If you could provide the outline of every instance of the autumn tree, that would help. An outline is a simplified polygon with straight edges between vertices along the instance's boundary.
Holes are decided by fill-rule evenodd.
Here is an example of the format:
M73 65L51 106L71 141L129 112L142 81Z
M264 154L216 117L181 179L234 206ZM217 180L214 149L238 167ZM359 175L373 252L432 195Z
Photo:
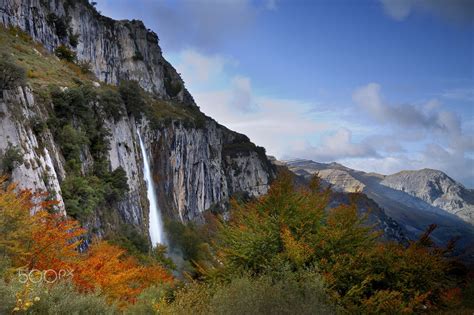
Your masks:
M222 224L219 231L217 244L219 260L231 271L243 271L255 274L263 273L269 270L276 269L288 264L293 268L301 267L310 264L318 237L318 232L323 223L324 211L328 204L328 191L320 191L318 187L306 188L295 188L290 174L284 174L271 187L268 194L255 201L243 204L234 201L232 205L231 220Z
M85 291L92 291L98 288L108 297L110 301L120 301L122 305L135 301L137 296L146 288L153 285L172 282L172 277L161 265L155 265L143 266L139 265L135 258L128 256L124 250L117 246L111 245L104 241L98 241L90 247L83 260L77 265L77 269L74 272L74 280L79 287Z
M42 272L47 271L54 279L65 271L70 275L77 288L82 292L99 292L106 297L111 304L119 301L121 306L135 302L136 298L145 288L160 284L173 282L173 277L163 266L151 258L147 264L141 264L120 247L109 244L105 241L95 240L81 253L78 249L86 235L86 230L80 226L78 221L69 219L60 213L56 213L50 209L57 202L51 201L45 201L45 194L35 194L28 190L22 191L16 191L16 185L11 185L5 188L2 180L0 192L0 255L3 264L15 268L24 268L25 272L35 270ZM55 285L56 281L52 281L51 285Z
M242 205L234 202L231 221L221 223L217 241L218 257L223 266L216 273L231 278L240 273L253 275L268 274L278 277L278 270L292 270L296 272L310 268L316 268L327 284L328 292L334 301L352 313L408 313L420 311L423 309L432 310L452 304L459 298L459 290L450 278L450 263L445 257L447 250L438 248L430 242L431 229L417 242L413 242L407 247L397 243L383 242L379 239L380 233L376 232L358 212L356 199L351 204L328 209L328 192L320 189L317 178L306 188L296 188L290 175L284 174L271 186L268 195ZM357 198L357 194L351 196Z
M33 225L33 219L30 215L30 210L33 205L32 200L32 193L29 191L23 191L19 193L15 193L16 185L10 185L6 186L5 178L0 178L0 256L3 265L10 264L17 265L26 260L29 255L27 248L31 241L31 229Z

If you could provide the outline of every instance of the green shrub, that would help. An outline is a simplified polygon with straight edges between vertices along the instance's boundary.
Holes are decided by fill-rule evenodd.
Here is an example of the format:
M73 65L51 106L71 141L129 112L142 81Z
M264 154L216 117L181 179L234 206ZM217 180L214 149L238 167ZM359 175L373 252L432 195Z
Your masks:
M181 250L182 255L182 259L190 261L197 261L202 259L203 252L202 249L203 240L196 227L192 223L184 224L178 221L170 220L165 223L165 227L167 232L167 237L169 242L170 248L177 249Z
M32 130L37 137L39 136L48 128L47 123L37 116L34 116L30 121L30 123Z
M61 146L62 151L66 161L74 160L78 162L80 161L80 156L81 148L89 143L87 136L84 132L75 128L70 124L66 124L61 130L58 136L58 139Z
M178 95L181 91L183 88L182 84L178 81L174 81L169 79L165 79L164 82L165 88L167 92L167 93L170 97L174 97Z
M75 33L77 34L70 33L69 36L69 43L72 47L76 48L78 44L79 34Z
M26 73L25 69L8 60L6 56L1 56L0 63L0 90L10 90L14 89L19 86L26 85Z
M314 272L303 272L299 274L288 272L282 275L282 278L275 281L271 277L265 276L257 278L245 277L234 279L229 284L217 289L210 303L211 312L215 314L288 314L334 314L336 313L326 293L324 284L320 276Z
M20 283L16 279L6 282L0 278L0 314L36 314L40 315L67 314L119 314L117 308L113 305L109 305L105 299L100 294L100 292L91 293L77 292L71 282L59 282L52 285L48 285L44 283L30 283L25 290L25 284ZM19 306L20 310L16 312L14 308ZM21 298L21 302L17 301Z
M10 143L0 158L0 166L3 173L7 174L11 174L11 173L14 169L14 168L23 163L23 156L20 150L17 146L12 146Z
M70 18L66 17L67 16L61 17L57 16L55 13L51 13L47 15L46 20L49 25L54 27L55 29L56 35L60 38L58 39L63 39L67 37L68 35L70 20Z
M55 55L59 58L67 61L73 63L75 62L77 57L75 52L74 52L66 46L64 45L59 45L55 50Z
M122 167L120 167L105 175L105 182L109 184L107 193L106 198L110 203L120 200L124 197L129 190L128 179L127 175L125 171Z
M139 84L135 81L122 81L119 87L119 91L126 108L129 115L133 115L140 120L142 114L146 108L146 103L144 98L142 94L142 89Z
M183 88L183 86L181 82L177 79L173 79L168 68L169 67L164 67L164 85L167 93L170 97L174 97L178 95L179 93Z
M170 296L171 289L169 286L161 285L163 286L150 287L144 290L139 296L136 303L130 306L125 310L124 314L129 315L141 315L158 314L156 305ZM191 314L199 314L197 313L188 313ZM159 314L163 313L160 310Z
M335 307L331 305L330 299L325 292L325 286L317 272L305 271L300 273L287 272L283 274L281 278L276 280L269 276L255 277L245 276L234 278L228 283L210 284L194 283L178 291L175 298L171 303L159 305L160 310L165 314L246 314L336 314Z
M125 115L125 106L120 94L116 91L108 88L99 93L99 103L105 113L107 117L112 117L116 122Z
M125 224L120 226L118 233L108 238L112 243L117 245L127 250L128 253L137 257L143 254L148 254L149 250L149 242L146 236L142 234L133 226Z
M88 74L92 72L92 66L90 62L88 61L81 61L77 63L77 64L83 74Z
M104 187L100 179L94 176L83 176L69 175L61 184L61 189L66 209L69 215L77 219L82 220L87 219L98 207L104 203L104 193L105 195Z

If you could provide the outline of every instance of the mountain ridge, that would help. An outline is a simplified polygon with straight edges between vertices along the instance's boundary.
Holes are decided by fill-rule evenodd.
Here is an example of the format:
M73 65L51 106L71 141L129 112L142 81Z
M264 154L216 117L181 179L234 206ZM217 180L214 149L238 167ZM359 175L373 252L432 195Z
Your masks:
M361 192L374 201L392 218L405 229L407 236L411 239L417 239L426 229L429 225L435 223L437 227L432 235L435 242L441 245L446 243L453 239L459 238L458 245L461 250L466 252L471 261L474 257L474 226L456 214L429 203L420 198L403 191L382 184L384 180L386 185L390 179L397 179L400 174L384 175L354 170L337 163L321 163L303 159L283 161L291 171L299 175L309 177L315 174L319 174L326 185L331 185L333 189L337 191L350 192L352 187L360 183L364 185ZM435 170L435 174L444 174L443 178L448 176L441 171ZM331 176L337 170L339 178ZM417 174L416 171L408 171L412 174ZM342 181L341 176L346 177ZM407 173L402 171L402 175Z

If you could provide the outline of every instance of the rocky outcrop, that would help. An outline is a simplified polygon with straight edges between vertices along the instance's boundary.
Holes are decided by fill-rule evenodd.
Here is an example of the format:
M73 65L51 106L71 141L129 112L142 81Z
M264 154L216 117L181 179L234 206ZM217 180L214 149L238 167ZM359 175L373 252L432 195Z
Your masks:
M317 172L318 176L323 179L329 184L330 184L332 189L337 191L344 192L360 192L364 190L365 185L353 177L347 172L343 170L333 169L324 169L326 170L321 170Z
M380 183L380 184L406 193L421 199L431 205L442 209L457 216L474 225L474 192L467 189L462 185L458 183L441 171L429 169L415 171L404 171L391 175L386 176Z

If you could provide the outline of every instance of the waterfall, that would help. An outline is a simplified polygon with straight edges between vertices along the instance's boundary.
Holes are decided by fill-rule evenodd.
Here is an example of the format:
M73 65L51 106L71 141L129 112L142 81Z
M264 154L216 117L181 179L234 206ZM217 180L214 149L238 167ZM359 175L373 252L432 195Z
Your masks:
M164 233L163 224L160 211L158 204L152 176L150 169L150 165L144 144L140 134L137 129L140 145L143 162L143 172L144 176L147 186L147 195L149 202L149 232L152 244L153 248L158 244L165 244L165 240Z

